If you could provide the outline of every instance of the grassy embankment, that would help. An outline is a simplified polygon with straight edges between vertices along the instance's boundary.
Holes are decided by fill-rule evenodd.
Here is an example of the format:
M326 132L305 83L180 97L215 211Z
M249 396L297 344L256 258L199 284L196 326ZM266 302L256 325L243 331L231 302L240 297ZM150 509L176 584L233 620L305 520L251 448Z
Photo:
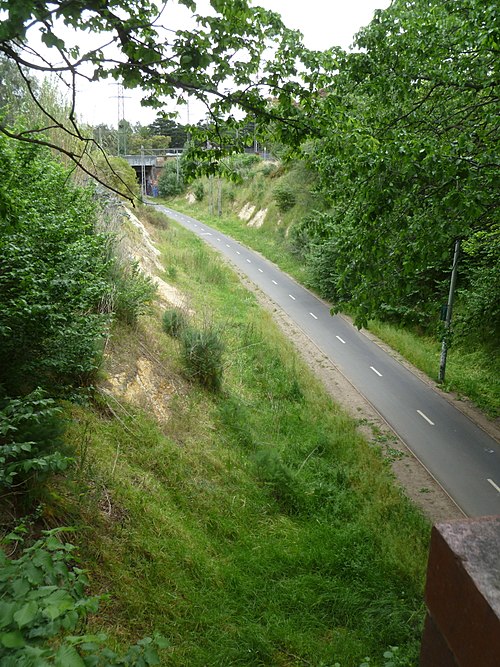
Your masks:
M283 176L270 174L257 164L242 183L238 185L225 181L222 186L223 204L221 217L215 214L214 193L215 185L204 178L205 196L201 202L188 203L184 197L178 197L165 203L181 211L198 218L212 226L218 228L261 253L310 289L314 289L314 283L305 266L292 251L287 232L293 222L311 213L314 208L321 207L321 203L309 189L312 183L311 176L298 164ZM485 348L455 345L449 351L444 389L469 398L491 418L500 417L500 359ZM412 330L384 322L373 321L368 325L371 331L436 382L438 377L441 342L435 338L423 336ZM272 192L281 179L285 179L287 185L296 195L296 205L284 212L280 212ZM267 215L264 224L257 228L240 219L237 215L248 201L254 204L257 210L267 208Z
M302 665L356 667L369 654L375 666L383 664L382 653L390 645L400 645L405 665L416 665L423 610L422 595L429 525L394 486L389 467L377 449L369 447L356 430L355 424L333 403L276 328L268 314L260 310L253 295L242 288L233 274L198 240L174 225L160 232L165 266L169 280L189 295L192 320L218 327L226 346L223 388L214 394L184 379L177 341L160 331L160 313L144 319L137 330L115 330L108 372L114 374L148 363L165 387L167 418L159 422L148 412L103 394L99 408L73 408L72 439L81 449L75 491L65 493L66 521L81 526L77 539L96 588L109 591L112 597L104 605L92 629L109 631L119 644L157 630L172 641L161 664L176 666L228 665Z

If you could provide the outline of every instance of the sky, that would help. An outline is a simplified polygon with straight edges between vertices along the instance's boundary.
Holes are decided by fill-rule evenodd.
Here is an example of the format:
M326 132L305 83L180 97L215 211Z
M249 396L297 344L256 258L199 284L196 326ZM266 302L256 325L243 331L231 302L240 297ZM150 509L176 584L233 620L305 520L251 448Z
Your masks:
M391 0L253 0L253 5L258 5L281 14L284 22L289 28L298 29L303 33L305 46L312 49L323 50L335 45L348 49L356 32L370 22L376 9L383 9L389 6ZM116 83L107 81L87 87L82 83L78 85L77 102L77 114L83 122L95 125L102 123L116 127L118 119L118 91ZM155 110L145 108L140 105L140 91L126 90L123 101L124 117L133 124L139 122L143 125L153 122L157 114ZM194 102L187 107L180 107L178 121L182 123L196 122L205 115L205 110ZM186 9L170 2L168 6L174 20L185 21L188 15ZM209 0L199 0L197 9L202 13ZM168 111L174 111L172 106Z

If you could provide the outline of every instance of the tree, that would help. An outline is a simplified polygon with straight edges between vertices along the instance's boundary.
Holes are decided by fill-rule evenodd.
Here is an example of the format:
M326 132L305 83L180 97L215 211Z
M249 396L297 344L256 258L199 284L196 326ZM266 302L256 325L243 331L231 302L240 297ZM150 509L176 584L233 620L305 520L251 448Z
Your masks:
M500 19L495 7L484 0L417 0L410 2L395 0L388 10L377 12L374 21L357 35L358 52L338 55L338 71L322 100L321 121L329 129L308 156L318 173L331 211L307 223L312 261L321 289L340 308L346 305L355 310L360 325L373 316L389 316L426 325L436 317L447 290L455 238L468 239L482 230L497 241L495 254L498 258L498 237L499 209L498 184L500 162L498 155L500 97L499 44ZM472 255L464 255L460 286L465 297L467 274Z
M110 77L123 83L125 88L140 87L144 90L143 104L155 108L162 108L167 98L183 103L192 95L205 104L212 118L210 133L217 136L222 123L228 120L235 124L233 109L239 108L265 119L280 119L282 130L289 142L296 143L303 137L309 122L297 105L299 101L310 99L316 80L322 75L322 55L305 51L298 32L287 29L277 14L258 7L250 7L249 0L210 0L213 14L205 17L197 13L195 0L178 0L177 4L194 12L192 29L168 31L161 26L167 21L171 3L164 2L161 11L149 0L112 0L42 0L35 4L29 0L0 0L0 9L8 14L0 26L0 53L29 72L54 73L69 84L72 101L65 130L83 142L81 151L65 151L69 158L79 165L93 140L84 136L76 122L75 93L78 77L97 80ZM69 46L65 31L69 28L81 32L86 31L102 38L102 44L87 51L78 46ZM55 145L43 138L40 127L24 128L22 132L0 123L0 131L19 140ZM52 60L40 57L27 42L29 32L38 29L44 43L55 56ZM271 109L266 101L271 95L277 102ZM265 60L266 50L273 46L271 59ZM117 47L119 55L109 51L105 45ZM36 96L26 76L22 74L32 95ZM215 142L221 155L224 150L223 142Z

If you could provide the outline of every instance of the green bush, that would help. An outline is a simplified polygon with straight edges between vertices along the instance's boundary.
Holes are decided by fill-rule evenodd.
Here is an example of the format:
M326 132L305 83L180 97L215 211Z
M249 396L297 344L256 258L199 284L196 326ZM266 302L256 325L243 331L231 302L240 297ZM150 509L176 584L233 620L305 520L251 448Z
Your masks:
M177 161L167 160L163 168L158 182L159 194L163 197L171 197L182 193L185 188L185 184L182 170L180 165L177 165Z
M197 381L205 387L214 391L220 389L223 373L223 361L224 345L219 331L206 324L201 330L190 327L185 328L181 334L182 358L186 372L189 378Z
M115 259L112 265L111 275L112 287L112 309L117 319L127 324L135 324L139 316L145 313L156 295L157 290L155 284L151 278L142 273L137 263L126 261L122 262Z
M293 515L299 513L303 508L303 493L300 483L292 471L283 462L278 452L272 449L262 449L255 457L255 461L257 468L257 472L259 477L269 489L283 512Z
M0 662L3 667L48 667L110 667L116 665L159 665L157 649L167 644L160 638L145 638L129 649L125 656L119 656L104 645L106 635L85 635L75 636L70 634L79 630L89 614L98 612L99 598L87 596L85 592L89 582L83 570L72 566L74 562L74 547L70 544L61 542L58 537L64 529L57 529L43 532L43 536L30 547L25 547L20 557L16 559L8 558L1 547L22 541L19 531L10 534L0 546Z
M278 208L281 212L285 212L289 210L295 206L296 202L296 194L292 187L286 183L280 183L273 189L273 195Z
M23 398L0 397L0 489L9 491L15 488L17 493L39 487L41 481L51 473L65 469L71 460L61 452L62 446L63 424L60 416L61 410L52 399L45 397L40 389Z
M177 308L169 309L164 312L162 320L162 326L164 331L169 335L175 338L178 338L187 325L187 318L185 312Z
M204 198L205 194L203 182L200 179L193 184L193 193L195 197L196 201L201 202Z

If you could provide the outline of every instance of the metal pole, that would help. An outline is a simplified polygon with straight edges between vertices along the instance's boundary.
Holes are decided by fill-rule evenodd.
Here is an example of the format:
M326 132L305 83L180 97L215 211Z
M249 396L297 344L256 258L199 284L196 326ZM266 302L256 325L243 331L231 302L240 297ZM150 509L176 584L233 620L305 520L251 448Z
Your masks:
M144 147L145 146L141 145L141 195L143 199L146 193L146 173L144 157Z
M440 383L444 382L448 347L449 347L449 340L451 325L452 313L457 276L457 271L460 249L460 240L456 239L455 244L453 263L447 307L446 308L445 329L442 341L440 363L438 380Z

